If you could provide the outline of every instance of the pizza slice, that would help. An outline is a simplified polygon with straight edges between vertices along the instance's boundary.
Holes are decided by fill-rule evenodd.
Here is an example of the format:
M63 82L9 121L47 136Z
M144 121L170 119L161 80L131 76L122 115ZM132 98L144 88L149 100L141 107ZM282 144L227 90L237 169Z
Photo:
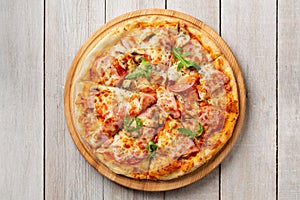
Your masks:
M89 81L94 82L101 85L110 86L116 87L121 85L126 75L126 68L123 67L120 63L117 58L111 55L106 52L101 52L103 53L96 53L91 62L86 65L90 65L82 74L78 81Z
M112 140L110 145L104 146L99 147L96 151L96 155L99 160L115 173L120 174L134 178L141 179L145 179L148 174L148 170L150 163L150 155L146 147L149 142L153 139L156 133L156 129L147 127L141 127L140 129L132 131L126 130L124 129L117 134Z
M136 93L113 87L104 86L91 82L81 82L76 85L75 91L76 89L75 111L75 122L83 138L87 138L88 143L95 148L101 145L114 136L123 126L124 118L129 117L135 117L141 113L156 102L156 98L151 95L143 93Z
M187 28L187 26L179 23L177 26L178 27L176 31L171 31L171 35L175 41L172 47L172 53L170 57L169 63L169 67L167 73L167 86L174 86L176 89L176 83L182 81L182 79L186 81L187 77L199 76L199 72L202 67L213 62L217 58L221 55L221 51L211 40L208 36L200 31L196 31L192 28Z
M167 77L165 72L167 71L167 66L159 65L154 64L142 57L136 62L138 62L137 66L131 67L130 66L128 72L126 75L121 87L127 90L134 91L149 93L155 93L155 91L158 87L166 85Z
M178 121L172 119L166 121L164 128L160 131L154 141L157 148L155 152L152 157L149 170L148 178L155 180L167 180L178 177L189 172L194 166L193 157L199 152L199 148L195 144L192 137L187 134L185 134L180 131L181 125Z
M169 65L169 59L172 53L171 49L174 44L174 42L170 36L169 38L169 31L164 27L143 27L147 24L140 24L139 27L133 30L129 30L121 39L122 44L127 48L126 53L118 60L123 60L122 62L128 63L128 68L122 87L131 90L135 90L143 92L155 92L156 88L160 86L165 86L167 79L167 72Z
M198 120L203 127L203 135L195 140L195 142L201 150L197 155L195 159L195 166L198 167L208 160L222 148L231 137L239 112L239 108L237 88L235 78L232 70L226 58L222 55L215 59L214 62L207 66L202 68L203 71L201 72L203 76L198 85L196 86L200 101Z
M96 97L94 91L90 89L96 85L92 82L82 82L77 84L75 90L77 94L74 103L74 110L75 124L80 135L91 150L93 151L100 146L106 143L111 137L108 133L102 131L102 128L95 111L95 99Z
M210 35L205 32L201 30L201 31L192 27L187 27L188 32L192 35L192 39L196 42L194 43L193 41L193 43L197 49L198 48L196 43L200 43L203 48L203 50L198 52L208 52L209 55L208 60L210 56L210 58L213 60L214 60L219 57L222 53L220 49L216 43L211 39ZM196 52L199 50L195 49ZM197 57L200 58L202 57Z
M163 127L169 115L162 110L155 104L145 110L144 112L139 115L138 114L138 118L142 121L143 126L146 127L158 129L161 127Z
M152 27L147 27L147 23L142 23L140 24L136 24L132 27L128 28L126 33L124 33L121 39L121 42L125 48L129 51L137 52L146 56L147 60L151 60L151 63L157 65L168 66L168 61L171 54L171 48L174 44L174 40L169 36L169 30L165 27L159 25Z
M169 115L173 118L178 119L176 118L180 118L181 114L180 110L182 110L178 101L175 97L174 93L167 89L163 87L159 87L156 91L157 101L157 105L161 110Z

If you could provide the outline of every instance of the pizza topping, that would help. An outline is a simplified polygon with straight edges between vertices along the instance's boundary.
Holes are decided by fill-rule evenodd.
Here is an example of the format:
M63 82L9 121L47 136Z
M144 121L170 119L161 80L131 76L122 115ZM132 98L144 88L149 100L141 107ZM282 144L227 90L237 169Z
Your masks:
M139 77L135 82L136 88L137 91L147 93L153 93L155 92L155 88L153 84L152 86L150 82L147 78L143 77Z
M191 91L187 93L185 103L185 110L188 111L196 111L199 106L199 102L200 100L196 89L195 89L191 90Z
M174 57L178 60L179 60L178 66L177 67L177 71L180 71L183 66L187 68L194 68L198 70L200 69L200 66L195 62L191 62L185 59L184 57L188 55L190 55L190 53L189 52L183 53L182 52L182 48L172 48L172 50Z
M189 39L191 39L189 34L187 32L185 28L184 27L179 29L179 33L176 36L176 45L174 46L178 47L182 47L183 46L191 40Z
M195 84L199 78L200 77L196 74L192 75L188 75L184 76L177 81L174 85L169 86L169 88L171 91L180 93L181 92L186 92L191 89L192 89Z
M201 65L206 64L212 61L211 55L208 52L200 43L194 36L191 40L182 47L182 51L185 52L193 52L192 54L188 55L186 55L186 58L190 61L195 62Z
M119 59L114 59L112 63L112 66L115 67L115 68L117 72L117 73L120 77L125 75L126 74L126 70L121 66L118 60Z
M97 83L109 86L119 86L124 79L126 72L124 68L123 69L117 59L115 59L109 55L102 55L96 57L94 63L89 72L89 76L87 79L90 81L99 82Z
M121 42L124 47L128 50L130 50L137 47L137 43L135 38L133 37L135 36L129 36L121 38Z
M201 87L206 91L209 96L213 98L214 97L218 96L220 93L224 93L225 91L225 84L227 84L229 80L229 78L225 75L219 71L215 70L214 72L209 75L211 76L205 77L202 81Z
M141 113L138 117L142 120L143 124L143 126L157 128L160 126L163 126L168 116L167 114L160 109L157 105L154 105L149 108L144 111L146 112Z
M141 95L140 103L141 105L141 110L144 110L155 103L156 99L153 95L147 94L145 94L145 93Z
M172 85L173 84L179 79L181 79L179 78L183 76L182 75L178 70L177 72L176 67L172 66L171 65L168 69L167 74L169 83L168 84L168 85Z
M198 129L198 130L194 132L189 129L185 128L178 128L177 130L181 132L183 135L187 136L192 139L192 138L196 137L196 138L200 137L203 131L203 128L201 124L199 122Z
M90 137L89 140L90 148L95 149L99 148L101 146L106 146L111 143L112 143L112 139L107 134L100 132L101 133L97 133Z
M125 116L124 119L124 127L126 131L138 131L142 126L143 125L141 119L137 117L133 117ZM133 123L134 121L135 123L135 127L132 127Z
M146 148L147 149L150 155L150 159L151 158L155 157L156 153L156 152L159 147L158 145L151 141L146 145L145 149Z
M216 107L209 105L205 106L200 107L199 116L199 120L200 122L203 126L205 131L206 131L211 134L215 133L219 131L224 127L225 119L225 110L222 110Z
M158 133L158 139L157 143L160 147L157 151L157 156L160 156L169 157L175 160L186 156L199 151L199 150L194 143L189 137L187 137L179 131L176 129L180 127L180 124L176 121L172 120L168 120L165 125L164 129Z
M153 96L149 94L141 93L133 93L128 100L129 106L129 107L128 111L130 116L136 116L146 109L147 108L154 104L156 102L156 98Z
M143 76L147 78L148 80L151 72L151 67L150 62L149 62L144 59L142 59L142 61L139 68L138 68L134 71L129 74L124 78L129 79L136 79L140 76Z
M174 118L179 118L181 114L180 113L179 107L175 98L174 94L168 90L167 91L164 87L160 87L156 90L157 94L157 104L159 107L161 109L172 116Z
M121 87L127 90L131 90L131 91L136 89L136 87L134 81L132 80L125 79L123 82Z

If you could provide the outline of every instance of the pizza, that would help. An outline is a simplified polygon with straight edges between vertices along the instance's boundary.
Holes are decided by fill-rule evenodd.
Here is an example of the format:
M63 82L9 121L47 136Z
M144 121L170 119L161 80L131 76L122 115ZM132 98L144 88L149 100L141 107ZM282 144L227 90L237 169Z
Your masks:
M84 59L74 80L74 89L72 94L73 114L74 123L82 141L97 161L101 163L114 173L126 176L135 179L162 180L168 180L180 177L193 171L209 161L218 153L231 137L239 114L239 100L236 82L232 68L226 58L217 45L206 32L181 20L169 17L157 15L150 15L130 19L109 31L97 43Z

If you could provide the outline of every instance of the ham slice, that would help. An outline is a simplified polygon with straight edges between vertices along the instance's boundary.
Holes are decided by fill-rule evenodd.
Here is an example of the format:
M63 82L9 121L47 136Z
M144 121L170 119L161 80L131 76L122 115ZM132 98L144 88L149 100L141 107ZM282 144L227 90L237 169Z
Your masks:
M191 139L187 136L186 136L181 133L176 129L182 126L177 122L172 120L168 120L165 127L158 135L158 141L157 143L160 148L158 148L157 152L158 156L163 156L171 158L174 160L184 157L196 152L199 152L199 148L197 147L193 141L193 139Z
M178 118L181 116L180 113L179 107L177 104L177 102L173 93L168 90L167 90L163 87L159 87L156 92L157 92L157 99L158 97L157 103L158 107L165 112L169 114L174 118Z
M196 75L187 75L180 78L175 84L170 86L169 89L170 90L174 92L180 93L182 92L186 92L192 89L195 84L199 78L198 74L194 74Z

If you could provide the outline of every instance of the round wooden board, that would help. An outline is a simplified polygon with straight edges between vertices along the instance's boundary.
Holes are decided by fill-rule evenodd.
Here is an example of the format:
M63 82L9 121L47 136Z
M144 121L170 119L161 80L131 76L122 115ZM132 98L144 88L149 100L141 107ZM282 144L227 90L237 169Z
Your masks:
M75 144L85 159L99 172L111 180L126 187L139 190L148 191L163 191L175 189L188 185L202 178L218 166L231 150L236 142L242 127L246 108L246 93L242 74L238 64L233 54L228 46L216 32L207 25L195 18L190 16L173 10L153 9L148 9L144 10L139 10L122 15L110 21L99 29L84 43L72 62L71 67L68 73L65 86L64 101L64 106L67 125ZM105 31L117 26L124 24L127 20L136 18L148 15L156 15L165 16L178 19L189 25L204 30L220 49L232 67L237 83L238 89L240 114L238 119L232 136L223 148L218 153L214 158L193 172L176 179L167 181L136 180L120 175L114 173L101 163L95 159L93 154L92 154L81 140L79 134L76 130L72 113L73 111L72 96L74 88L74 79L78 73L78 69L87 55L105 35Z

